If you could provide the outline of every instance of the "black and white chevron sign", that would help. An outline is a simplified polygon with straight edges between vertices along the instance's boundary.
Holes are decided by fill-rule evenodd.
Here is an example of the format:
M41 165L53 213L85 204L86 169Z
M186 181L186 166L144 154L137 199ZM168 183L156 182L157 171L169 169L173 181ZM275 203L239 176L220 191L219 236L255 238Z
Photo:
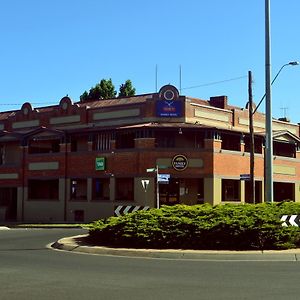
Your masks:
M300 215L290 215L292 216L287 215L283 215L280 220L283 222L282 225L283 226L285 227L290 226L294 226L299 227L300 225Z
M134 212L140 210L148 210L151 208L148 206L116 206L114 211L114 215L117 216L119 216Z

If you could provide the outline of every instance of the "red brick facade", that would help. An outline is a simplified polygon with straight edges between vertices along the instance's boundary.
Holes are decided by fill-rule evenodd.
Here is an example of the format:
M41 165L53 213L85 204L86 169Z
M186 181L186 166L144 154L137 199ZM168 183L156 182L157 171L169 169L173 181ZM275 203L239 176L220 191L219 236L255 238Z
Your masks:
M159 167L159 173L170 174L170 182L166 185L159 184L161 204L187 203L192 204L208 202L214 204L230 202L254 202L249 197L249 183L240 180L240 174L249 174L249 135L248 110L230 106L226 96L213 97L209 100L195 99L180 95L174 86L166 86L158 93L131 97L73 103L69 97L63 97L57 106L34 108L29 103L25 103L20 110L0 113L0 127L2 131L0 138L1 155L0 176L0 193L7 196L0 197L0 220L47 221L88 221L112 215L116 205L156 206L156 172L147 172L147 169ZM275 201L288 200L300 201L299 125L274 120L273 125L276 132L276 145L274 152ZM264 201L264 115L257 112L254 117L254 126L256 142L255 165L255 179L257 183L256 202ZM182 171L176 170L172 164L172 159L179 154L186 157L187 168ZM145 193L141 184L141 179L149 179L150 183ZM104 166L97 169L95 161L99 158L105 162Z

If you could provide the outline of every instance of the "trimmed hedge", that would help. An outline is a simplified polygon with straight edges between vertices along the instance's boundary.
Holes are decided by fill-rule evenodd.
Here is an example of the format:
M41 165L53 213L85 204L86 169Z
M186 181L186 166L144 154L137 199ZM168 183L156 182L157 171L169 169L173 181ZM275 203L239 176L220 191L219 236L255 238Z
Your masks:
M89 237L93 244L118 247L172 249L226 249L230 250L279 249L285 249L299 247L300 243L300 229L296 227L283 227L280 220L282 215L300 214L300 204L292 202L283 202L270 204L266 203L258 204L229 204L214 206L207 204L191 206L184 205L164 206L160 209L153 209L146 211L139 211L119 217L111 217L106 220L98 220L91 224L89 232Z

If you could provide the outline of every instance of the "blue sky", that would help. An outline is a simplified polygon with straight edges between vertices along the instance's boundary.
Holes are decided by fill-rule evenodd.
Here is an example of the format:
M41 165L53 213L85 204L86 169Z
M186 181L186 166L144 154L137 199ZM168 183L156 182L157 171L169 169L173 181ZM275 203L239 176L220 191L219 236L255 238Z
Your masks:
M0 62L0 111L20 109L23 103L29 101L35 107L59 103L60 99L67 94L75 101L79 101L79 96L103 78L111 78L116 89L129 78L139 94L155 92L155 66L158 66L158 87L170 83L179 88L179 65L182 70L182 94L207 99L212 96L227 95L230 104L244 107L248 99L248 71L251 70L254 78L253 87L254 101L258 102L265 92L264 0L137 0L0 0L0 35L1 39ZM299 22L300 0L275 1L271 0L271 52L272 78L282 65L290 61L300 60L300 47ZM300 122L300 105L298 100L300 93L300 66L288 66L283 69L272 88L273 117L287 116L295 123ZM264 112L264 104L260 110Z

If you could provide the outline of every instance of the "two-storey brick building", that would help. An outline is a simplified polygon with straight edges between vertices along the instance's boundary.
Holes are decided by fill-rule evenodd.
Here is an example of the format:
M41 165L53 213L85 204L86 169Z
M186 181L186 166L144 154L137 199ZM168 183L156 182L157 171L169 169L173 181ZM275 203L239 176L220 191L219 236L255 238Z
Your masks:
M166 85L157 93L115 99L73 103L69 97L62 98L57 106L33 108L30 103L24 103L20 110L0 112L0 221L88 221L112 215L117 205L135 205L155 207L157 198L156 173L146 171L158 167L160 173L171 175L168 184L159 184L159 200L161 204L183 203L187 204L206 203L251 202L249 181L240 180L240 174L249 174L249 121L247 109L229 106L226 96L211 97L208 101L180 95L174 86ZM300 184L299 125L273 119L274 137L274 201L289 200L300 201ZM257 112L254 116L255 146L255 180L256 202L264 202L264 115ZM145 192L141 180L149 180L149 184Z

